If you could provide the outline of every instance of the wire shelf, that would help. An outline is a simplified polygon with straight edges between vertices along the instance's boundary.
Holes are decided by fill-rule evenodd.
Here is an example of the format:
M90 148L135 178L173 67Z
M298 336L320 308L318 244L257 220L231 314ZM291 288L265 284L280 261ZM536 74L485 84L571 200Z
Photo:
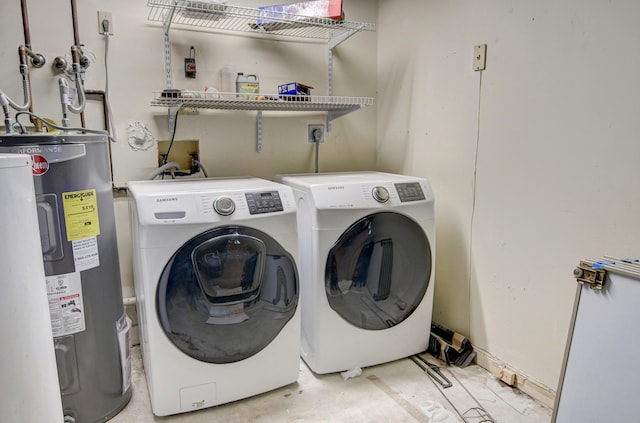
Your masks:
M178 93L169 93L162 91L154 91L154 97L151 101L151 106L167 107L171 108L184 107L202 109L244 110L259 111L332 111L337 112L341 111L348 112L363 108L374 104L374 98L368 97L328 96L285 96L262 94L213 93L193 91Z
M286 13L213 3L205 0L148 0L147 5L149 9L148 20L161 22L168 26L172 23L191 26L228 31L235 31L266 35L275 35L328 41L336 38L347 37L357 32L364 31L376 31L375 24L288 14Z

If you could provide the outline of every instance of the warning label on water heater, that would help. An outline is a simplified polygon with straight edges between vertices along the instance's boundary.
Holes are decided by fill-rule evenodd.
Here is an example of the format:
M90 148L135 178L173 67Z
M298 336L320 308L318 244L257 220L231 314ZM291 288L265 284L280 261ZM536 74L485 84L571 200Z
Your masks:
M68 242L96 236L100 234L100 229L98 213L96 190L86 190L70 192L63 192L62 197L67 237Z
M79 271L73 273L50 276L46 277L46 282L50 314L53 336L56 337L78 333L85 330L85 311L84 311L81 279Z

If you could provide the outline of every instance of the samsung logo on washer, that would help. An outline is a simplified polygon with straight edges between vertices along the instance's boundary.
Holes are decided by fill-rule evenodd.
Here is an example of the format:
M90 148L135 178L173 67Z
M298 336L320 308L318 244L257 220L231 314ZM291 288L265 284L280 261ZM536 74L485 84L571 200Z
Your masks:
M343 190L346 188L343 186L330 186L326 188L329 190Z
M178 198L176 197L167 197L165 198L157 198L156 201L158 203L169 202L173 202L178 201Z

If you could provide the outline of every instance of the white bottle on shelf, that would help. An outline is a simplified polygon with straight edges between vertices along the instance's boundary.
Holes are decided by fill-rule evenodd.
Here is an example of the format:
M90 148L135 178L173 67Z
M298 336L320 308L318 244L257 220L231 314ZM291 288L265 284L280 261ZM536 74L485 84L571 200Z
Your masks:
M220 89L222 93L235 93L235 84L236 74L234 66L231 64L224 64L220 70Z

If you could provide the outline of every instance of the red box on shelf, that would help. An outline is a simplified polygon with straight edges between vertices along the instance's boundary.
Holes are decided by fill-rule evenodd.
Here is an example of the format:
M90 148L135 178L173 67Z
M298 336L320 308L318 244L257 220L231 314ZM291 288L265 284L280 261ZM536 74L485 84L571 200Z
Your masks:
M271 16L267 13L264 14L263 18L258 20L258 25L262 25L272 23L280 17L277 13L282 13L306 17L329 18L339 20L343 18L342 4L342 0L308 0L301 2L268 6L262 6L258 9L265 12L276 12Z

